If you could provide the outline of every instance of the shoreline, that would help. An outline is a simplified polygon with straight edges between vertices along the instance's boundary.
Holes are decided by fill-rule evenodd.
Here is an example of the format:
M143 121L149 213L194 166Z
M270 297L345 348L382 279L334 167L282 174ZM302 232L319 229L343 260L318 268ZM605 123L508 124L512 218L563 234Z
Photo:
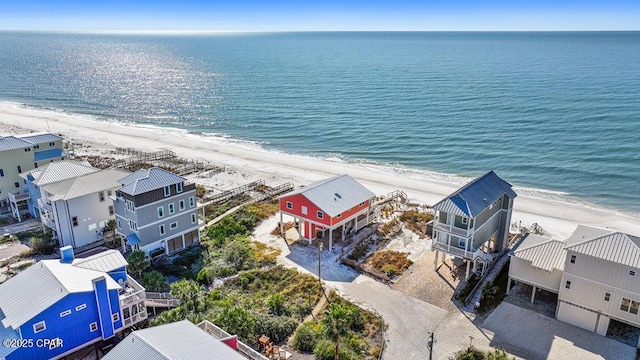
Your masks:
M39 109L34 106L0 100L0 133L14 133L23 129L35 131L48 131L63 134L67 141L87 143L95 151L104 154L117 147L131 147L145 151L172 150L182 157L208 161L217 165L223 165L232 171L233 179L228 180L240 184L263 178L268 184L277 185L289 181L299 186L331 176L348 173L380 196L397 189L405 191L411 200L432 205L460 187L464 178L409 168L393 168L370 163L361 164L344 161L336 161L264 150L258 144L218 136L150 125L137 125L113 121L90 119L90 115L75 114L51 109ZM563 239L569 236L578 224L612 229L640 236L640 219L622 211L595 208L589 204L576 204L556 199L529 196L539 190L513 186L519 195L515 202L512 222L521 221L524 227L537 222L552 238ZM419 175L433 175L434 179L419 178ZM555 196L562 193L552 191L540 190Z

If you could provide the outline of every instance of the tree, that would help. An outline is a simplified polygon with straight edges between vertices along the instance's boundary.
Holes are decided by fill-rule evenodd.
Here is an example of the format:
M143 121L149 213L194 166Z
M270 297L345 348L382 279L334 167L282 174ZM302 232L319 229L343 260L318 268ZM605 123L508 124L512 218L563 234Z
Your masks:
M201 302L201 296L204 292L202 286L192 280L182 280L171 284L171 288L170 292L172 296L180 300L182 306L184 306L187 311L195 311Z
M256 320L253 314L243 307L239 306L235 306L223 308L216 319L215 323L229 333L236 334L244 341L249 341L255 338L255 330Z
M321 321L326 337L335 344L334 353L334 360L339 360L339 346L341 338L347 335L348 331L348 323L349 313L344 307L336 303L332 303L329 308L323 312L323 316Z
M154 270L143 274L141 281L146 290L152 292L159 292L167 288L168 284L164 275L157 271Z
M143 271L147 269L150 265L150 259L144 251L140 250L136 250L131 253L127 258L129 272L135 275L139 279Z
M278 316L283 315L286 311L286 309L284 305L285 301L285 299L283 295L278 293L270 296L267 300L267 304L271 313Z

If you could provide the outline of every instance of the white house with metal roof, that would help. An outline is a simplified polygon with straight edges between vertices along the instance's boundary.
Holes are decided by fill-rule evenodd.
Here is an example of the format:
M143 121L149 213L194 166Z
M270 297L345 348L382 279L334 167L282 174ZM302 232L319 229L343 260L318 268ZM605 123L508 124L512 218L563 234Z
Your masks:
M329 240L329 249L332 248L334 229L341 229L341 237L343 241L348 231L357 231L368 224L370 219L370 202L376 195L346 173L342 175L318 181L296 190L290 192L279 197L280 211L280 220L281 232L284 233L283 224L283 215L290 216L297 220L299 234L305 238L309 243L321 233L323 237L328 230Z
M131 173L121 169L110 169L100 170L92 167L86 162L61 161L49 164L45 167L28 172L22 175L28 180L28 189L32 194L31 201L36 200L37 206L37 215L39 215L44 228L49 228L61 246L70 245L76 248L98 243L103 239L103 232L109 220L115 219L115 212L113 204L110 198L121 186L118 180Z
M170 253L185 248L199 241L200 237L199 229L202 225L197 216L197 207L195 184L187 183L187 179L183 177L161 168L152 168L139 170L119 180L122 185L112 198L116 215L117 229L118 234L123 238L123 247L134 250L140 249L151 255L163 253Z
M33 359L58 359L96 342L111 338L118 332L147 318L144 305L145 295L144 289L126 274L126 262L118 251L95 255L87 259L75 260L72 247L62 247L60 260L42 260L0 285L0 339L20 339L26 344L31 340L34 345L23 347L12 346L3 342L0 346L0 358L8 360ZM135 307L135 322L132 314Z
M60 160L65 158L66 154L63 150L63 139L59 136L49 133L33 133L20 135L0 137L0 205L11 203L13 215L19 219L21 215L19 209L19 205L28 199L28 195L24 191L24 181L20 178L19 174L32 169L40 167L50 162Z
M572 236L564 241L552 240L530 235L524 237L511 254L508 291L513 280L533 286L532 303L535 298L536 287L558 294L556 313L558 319L597 333L602 335L606 335L611 319L640 327L640 319L638 315L640 302L640 238L632 235L584 226L579 226Z
M471 266L473 263L473 271L482 275L496 257L506 248L509 234L509 229L514 200L517 195L510 184L499 177L492 171L473 180L433 206L436 212L433 224L432 243L432 248L435 252L434 269L439 267L439 252L462 259L466 262L466 278L469 279Z
M236 335L231 336L207 321L209 327L202 323L197 326L187 320L180 321L135 331L129 335L101 359L106 360L137 359L142 360L245 360L249 359L260 360L268 360L266 358L238 340ZM206 332L211 326L215 327L215 331ZM215 335L222 334L224 337L220 338Z

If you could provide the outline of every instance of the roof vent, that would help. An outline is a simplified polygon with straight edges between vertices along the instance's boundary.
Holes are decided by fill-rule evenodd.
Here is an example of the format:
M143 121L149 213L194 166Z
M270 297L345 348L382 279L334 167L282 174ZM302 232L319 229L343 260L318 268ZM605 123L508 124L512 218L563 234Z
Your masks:
M336 193L334 194L337 198L341 199L342 198L340 194Z

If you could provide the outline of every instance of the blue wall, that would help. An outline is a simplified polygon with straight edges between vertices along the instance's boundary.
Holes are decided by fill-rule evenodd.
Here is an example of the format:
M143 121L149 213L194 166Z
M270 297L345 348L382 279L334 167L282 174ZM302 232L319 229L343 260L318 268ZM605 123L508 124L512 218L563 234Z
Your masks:
M37 209L38 205L37 204L37 200L40 199L41 195L39 187L38 187L32 183L33 177L30 175L27 176L27 181L25 186L25 190L31 194L31 199L27 200L28 209L31 216L35 218L39 218L39 212Z
M116 269L109 272L108 273L117 283L119 280L123 280L121 281L125 282L127 281L126 274L126 269L125 267L121 267L121 268Z
M69 294L48 309L39 314L20 328L23 339L45 339L60 338L63 342L63 346L59 348L26 348L18 349L9 355L6 360L14 360L47 359L59 355L84 344L102 338L101 326L94 292ZM108 295L110 304L113 312L120 312L117 290L110 290ZM46 330L33 334L33 324L45 320ZM94 322L98 323L98 330L90 332L90 324ZM122 319L113 324L116 329L122 328ZM61 318L60 313L66 310L71 310L71 314ZM86 303L86 309L76 311L76 306Z

